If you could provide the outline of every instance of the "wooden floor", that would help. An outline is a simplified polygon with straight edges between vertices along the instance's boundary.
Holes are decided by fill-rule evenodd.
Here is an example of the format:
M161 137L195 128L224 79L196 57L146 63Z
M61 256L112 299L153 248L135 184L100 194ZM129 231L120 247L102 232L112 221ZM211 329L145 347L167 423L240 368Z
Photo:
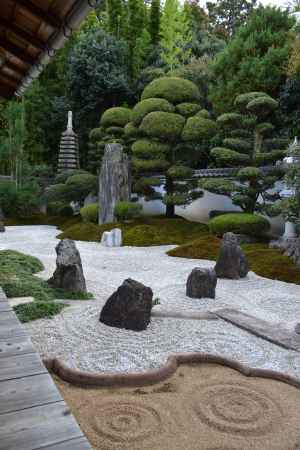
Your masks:
M84 436L78 425L61 396L37 353L34 349L29 337L9 305L3 292L0 287L0 450L91 450L92 448Z

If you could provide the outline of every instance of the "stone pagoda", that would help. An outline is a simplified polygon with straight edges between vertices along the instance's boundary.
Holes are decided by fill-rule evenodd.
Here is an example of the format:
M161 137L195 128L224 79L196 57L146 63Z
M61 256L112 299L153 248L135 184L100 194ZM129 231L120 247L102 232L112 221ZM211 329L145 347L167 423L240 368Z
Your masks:
M58 161L58 173L66 170L79 169L78 139L77 134L74 132L72 124L72 111L68 111L68 123L66 131L62 133L60 144L59 156Z

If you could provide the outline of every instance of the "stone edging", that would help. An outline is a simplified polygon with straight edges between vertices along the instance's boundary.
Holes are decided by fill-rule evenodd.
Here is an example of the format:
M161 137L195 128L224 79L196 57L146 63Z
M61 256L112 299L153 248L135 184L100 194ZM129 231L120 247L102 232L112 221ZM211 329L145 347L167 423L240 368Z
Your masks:
M252 368L231 359L205 353L181 353L169 356L165 364L158 369L150 370L140 373L114 373L110 374L86 372L70 368L61 360L57 358L44 359L44 363L48 370L51 371L63 380L73 384L84 386L115 387L136 387L154 384L165 380L174 374L181 364L204 363L217 364L234 369L246 376L263 378L277 380L291 385L300 388L300 380L286 374L267 369Z

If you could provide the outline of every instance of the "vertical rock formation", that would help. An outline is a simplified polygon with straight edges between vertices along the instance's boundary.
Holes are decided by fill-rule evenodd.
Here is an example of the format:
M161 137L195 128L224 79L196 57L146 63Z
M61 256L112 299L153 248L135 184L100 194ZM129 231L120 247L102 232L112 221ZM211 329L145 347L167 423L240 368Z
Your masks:
M120 144L112 143L106 145L99 178L99 224L110 223L115 222L114 211L116 203L120 201L129 201L131 194L131 183L128 156L123 152L123 148Z
M68 123L66 131L62 133L60 145L58 164L58 172L68 170L79 169L78 141L77 134L73 131L72 122L72 111L68 111Z

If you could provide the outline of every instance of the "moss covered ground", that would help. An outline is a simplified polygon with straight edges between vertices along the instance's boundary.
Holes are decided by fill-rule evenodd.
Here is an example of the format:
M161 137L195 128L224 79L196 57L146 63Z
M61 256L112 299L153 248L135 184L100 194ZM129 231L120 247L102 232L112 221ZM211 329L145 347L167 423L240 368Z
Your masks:
M29 296L34 298L34 302L16 306L15 310L20 320L24 322L45 317L51 317L61 311L65 305L54 301L56 298L67 299L71 298L81 300L92 298L91 294L74 293L52 288L43 280L33 275L44 269L42 263L36 258L16 251L8 250L0 251L0 285L8 298L19 297L27 297Z
M270 249L266 243L257 243L253 244L241 245L247 257L249 263L250 269L260 276L272 279L291 283L300 284L300 268L295 265L291 259L285 256L278 250L274 249ZM210 234L206 233L199 238L195 240L168 251L168 256L196 259L201 259L216 260L220 246L220 239Z
M43 215L24 220L14 220L6 221L7 225L21 225L40 224L55 225L63 231L57 237L85 241L100 241L103 232L119 226L123 231L124 245L131 246L174 245L180 246L168 252L169 256L198 259L216 260L221 242L217 237L210 234L206 225L187 221L181 218L169 219L162 216L154 217L144 217L128 223L117 223L105 225L98 225L90 223L83 223L79 216L71 218L50 218ZM262 277L300 284L300 268L297 268L291 259L281 254L278 250L269 248L266 242L244 245L243 246L249 261L251 270ZM22 295L32 295L23 292L32 289L31 284L22 283ZM37 299L41 296L38 285L42 281L38 280L38 283L34 285ZM60 294L59 298L64 297Z

